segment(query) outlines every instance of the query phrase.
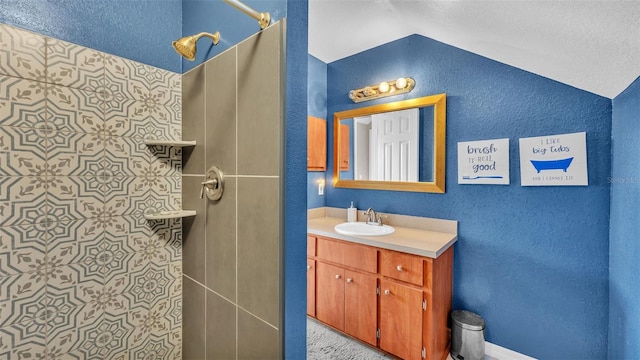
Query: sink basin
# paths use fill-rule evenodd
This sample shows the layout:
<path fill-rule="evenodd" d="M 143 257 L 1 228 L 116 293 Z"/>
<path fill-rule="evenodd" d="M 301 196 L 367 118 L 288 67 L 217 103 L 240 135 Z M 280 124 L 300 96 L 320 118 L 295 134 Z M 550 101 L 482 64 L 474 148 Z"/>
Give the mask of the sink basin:
<path fill-rule="evenodd" d="M 379 226 L 377 225 L 370 225 L 364 222 L 346 222 L 337 225 L 334 227 L 335 231 L 341 234 L 347 235 L 364 236 L 379 236 L 388 235 L 394 233 L 395 229 L 393 227 L 386 225 Z"/>

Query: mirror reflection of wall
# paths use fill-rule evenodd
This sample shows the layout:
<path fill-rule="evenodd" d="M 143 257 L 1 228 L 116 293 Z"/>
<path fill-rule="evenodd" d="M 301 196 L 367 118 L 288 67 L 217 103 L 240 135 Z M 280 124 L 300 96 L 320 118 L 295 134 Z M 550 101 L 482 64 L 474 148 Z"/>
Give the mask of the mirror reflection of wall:
<path fill-rule="evenodd" d="M 353 167 L 341 167 L 340 179 L 349 180 L 391 181 L 412 182 L 429 182 L 433 180 L 433 106 L 424 107 L 366 115 L 349 119 L 341 120 L 341 139 L 348 140 L 349 148 L 348 161 Z M 343 150 L 341 154 L 348 155 Z"/>

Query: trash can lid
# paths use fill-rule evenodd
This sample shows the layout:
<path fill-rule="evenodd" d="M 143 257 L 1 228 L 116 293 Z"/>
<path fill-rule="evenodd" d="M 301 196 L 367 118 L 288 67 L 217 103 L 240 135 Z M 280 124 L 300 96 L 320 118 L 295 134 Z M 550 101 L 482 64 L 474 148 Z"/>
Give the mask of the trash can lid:
<path fill-rule="evenodd" d="M 454 310 L 451 316 L 454 323 L 465 329 L 478 331 L 485 329 L 485 323 L 483 319 L 479 315 L 469 311 L 463 310 Z"/>

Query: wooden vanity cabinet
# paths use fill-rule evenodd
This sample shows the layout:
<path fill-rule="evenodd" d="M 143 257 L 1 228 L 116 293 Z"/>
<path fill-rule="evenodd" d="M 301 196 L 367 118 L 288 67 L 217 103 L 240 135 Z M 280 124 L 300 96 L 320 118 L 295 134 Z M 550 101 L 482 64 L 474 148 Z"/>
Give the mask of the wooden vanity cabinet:
<path fill-rule="evenodd" d="M 450 332 L 448 328 L 448 317 L 451 311 L 452 295 L 453 247 L 448 249 L 435 259 L 333 239 L 308 235 L 308 261 L 315 262 L 315 318 L 345 333 L 402 359 L 412 360 L 427 359 L 445 360 L 449 351 Z M 313 316 L 308 307 L 308 315 Z M 308 276 L 308 290 L 310 281 Z"/>
<path fill-rule="evenodd" d="M 374 346 L 377 344 L 376 330 L 377 318 L 377 277 L 361 273 L 345 270 L 345 333 L 350 335 Z"/>
<path fill-rule="evenodd" d="M 323 238 L 316 238 L 316 303 L 315 311 L 317 319 L 349 335 L 375 346 L 377 345 L 377 277 L 375 273 L 377 268 L 377 252 L 371 248 Z"/>
<path fill-rule="evenodd" d="M 308 116 L 308 143 L 307 158 L 308 162 L 307 171 L 326 171 L 327 151 L 327 135 L 326 120 L 312 116 Z"/>
<path fill-rule="evenodd" d="M 321 321 L 337 329 L 344 331 L 345 310 L 344 289 L 344 269 L 324 262 L 318 261 L 316 265 L 316 283 L 318 291 L 316 297 L 316 318 Z"/>
<path fill-rule="evenodd" d="M 311 236 L 307 236 L 307 303 L 307 315 L 315 317 L 316 315 L 316 263 L 313 259 L 315 256 L 316 238 Z"/>
<path fill-rule="evenodd" d="M 315 297 L 316 283 L 316 268 L 315 261 L 311 259 L 307 259 L 307 315 L 315 317 L 316 315 L 316 301 Z"/>
<path fill-rule="evenodd" d="M 401 284 L 402 283 L 386 280 L 381 280 L 380 313 L 379 325 L 380 331 L 380 348 L 403 359 L 422 359 L 422 312 L 423 292 L 419 289 Z"/>

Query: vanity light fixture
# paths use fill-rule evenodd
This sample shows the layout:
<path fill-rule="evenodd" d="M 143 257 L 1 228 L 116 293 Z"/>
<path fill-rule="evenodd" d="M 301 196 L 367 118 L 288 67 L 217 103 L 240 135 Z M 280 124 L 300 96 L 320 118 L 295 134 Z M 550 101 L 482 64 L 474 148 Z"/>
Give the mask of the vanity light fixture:
<path fill-rule="evenodd" d="M 383 97 L 407 93 L 414 89 L 415 85 L 414 79 L 407 77 L 402 77 L 395 80 L 385 81 L 382 82 L 377 85 L 372 85 L 362 88 L 349 91 L 349 98 L 356 103 L 375 99 Z"/>

